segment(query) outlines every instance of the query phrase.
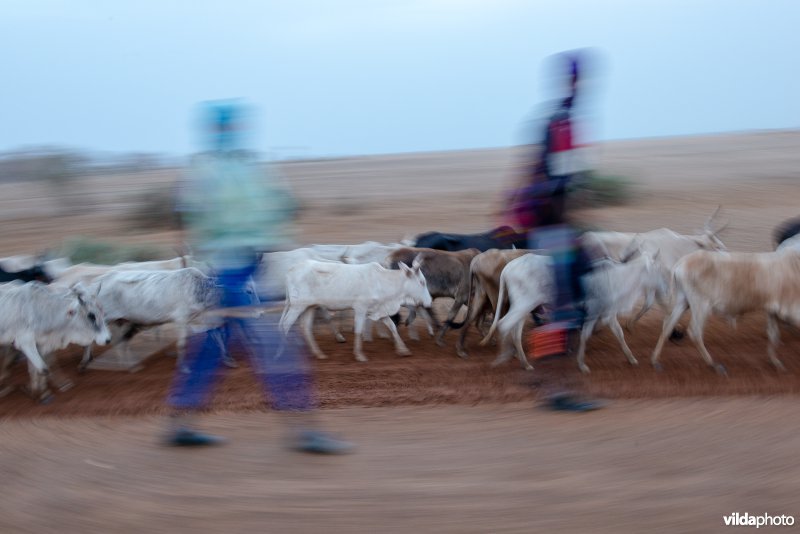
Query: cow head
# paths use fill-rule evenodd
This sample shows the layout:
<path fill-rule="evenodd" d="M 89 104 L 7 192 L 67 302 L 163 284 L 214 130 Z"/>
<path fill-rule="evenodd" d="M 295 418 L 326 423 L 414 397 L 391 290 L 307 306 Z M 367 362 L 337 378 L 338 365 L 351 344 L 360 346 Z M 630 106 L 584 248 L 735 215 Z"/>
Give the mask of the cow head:
<path fill-rule="evenodd" d="M 725 224 L 721 227 L 716 229 L 713 228 L 712 223 L 717 216 L 721 208 L 720 204 L 709 218 L 705 222 L 702 236 L 696 237 L 695 241 L 700 248 L 704 250 L 721 251 L 728 250 L 724 244 L 719 238 L 719 234 L 729 226 L 729 222 Z"/>
<path fill-rule="evenodd" d="M 111 339 L 111 335 L 107 327 L 104 314 L 94 295 L 93 295 L 79 282 L 70 287 L 75 300 L 73 304 L 68 310 L 68 314 L 77 320 L 83 322 L 93 333 L 93 341 L 100 346 L 108 344 Z M 87 344 L 91 344 L 90 340 Z"/>
<path fill-rule="evenodd" d="M 432 298 L 427 287 L 427 283 L 421 268 L 423 262 L 422 255 L 418 254 L 414 259 L 411 268 L 404 263 L 399 263 L 399 267 L 404 274 L 404 294 L 408 300 L 405 304 L 417 306 L 430 307 L 432 303 Z"/>
<path fill-rule="evenodd" d="M 641 237 L 637 233 L 631 241 L 621 254 L 619 260 L 620 263 L 626 263 L 634 258 L 639 256 L 642 252 L 642 245 L 643 245 Z"/>

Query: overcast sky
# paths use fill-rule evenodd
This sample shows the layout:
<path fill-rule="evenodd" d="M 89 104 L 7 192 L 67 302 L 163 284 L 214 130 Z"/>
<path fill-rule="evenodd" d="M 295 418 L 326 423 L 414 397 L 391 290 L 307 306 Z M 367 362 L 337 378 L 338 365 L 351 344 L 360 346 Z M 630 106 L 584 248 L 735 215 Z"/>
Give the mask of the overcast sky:
<path fill-rule="evenodd" d="M 800 2 L 792 0 L 250 0 L 59 0 L 3 0 L 0 15 L 2 58 L 0 150 L 35 144 L 59 144 L 99 150 L 186 153 L 196 150 L 190 121 L 197 101 L 240 96 L 256 106 L 259 129 L 253 139 L 254 148 L 283 155 L 329 156 L 505 146 L 520 142 L 523 120 L 547 97 L 545 59 L 558 51 L 595 46 L 600 72 L 590 103 L 592 140 L 677 135 L 740 130 L 800 127 L 800 28 Z"/>

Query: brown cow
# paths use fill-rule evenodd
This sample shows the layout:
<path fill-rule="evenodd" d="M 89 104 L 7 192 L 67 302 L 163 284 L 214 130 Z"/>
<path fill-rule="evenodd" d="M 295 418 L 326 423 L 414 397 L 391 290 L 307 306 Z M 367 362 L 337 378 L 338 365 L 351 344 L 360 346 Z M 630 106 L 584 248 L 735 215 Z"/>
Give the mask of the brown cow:
<path fill-rule="evenodd" d="M 658 359 L 667 336 L 685 310 L 691 308 L 692 317 L 689 329 L 694 342 L 706 363 L 724 375 L 724 366 L 715 365 L 703 342 L 703 329 L 708 316 L 714 313 L 730 319 L 749 312 L 763 312 L 767 314 L 768 355 L 771 362 L 779 369 L 783 369 L 783 363 L 776 357 L 775 347 L 779 342 L 778 320 L 800 326 L 800 238 L 796 242 L 788 241 L 775 252 L 767 253 L 733 253 L 698 251 L 688 255 L 678 262 L 674 272 L 676 303 L 671 315 L 665 318 L 661 335 L 652 355 L 651 362 L 658 370 Z"/>
<path fill-rule="evenodd" d="M 421 269 L 427 281 L 428 289 L 432 298 L 447 297 L 455 299 L 446 319 L 451 322 L 469 299 L 470 261 L 481 252 L 477 249 L 470 249 L 454 252 L 437 250 L 426 248 L 417 248 L 407 247 L 398 249 L 387 256 L 386 263 L 393 269 L 397 269 L 399 263 L 411 264 L 419 254 L 421 263 Z M 442 324 L 436 337 L 436 343 L 443 346 L 443 337 L 449 328 L 448 323 Z"/>

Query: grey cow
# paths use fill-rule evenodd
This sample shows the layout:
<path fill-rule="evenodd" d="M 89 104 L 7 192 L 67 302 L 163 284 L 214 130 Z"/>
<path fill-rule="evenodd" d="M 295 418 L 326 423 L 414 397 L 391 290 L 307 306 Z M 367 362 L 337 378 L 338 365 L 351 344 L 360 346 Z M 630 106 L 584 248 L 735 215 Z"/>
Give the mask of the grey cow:
<path fill-rule="evenodd" d="M 179 365 L 183 363 L 188 326 L 204 312 L 218 304 L 219 294 L 212 279 L 195 268 L 188 268 L 164 271 L 113 271 L 96 278 L 89 288 L 105 311 L 107 323 L 115 323 L 120 327 L 116 342 L 122 341 L 121 350 L 124 358 L 128 360 L 128 341 L 140 329 L 171 323 L 177 324 L 179 328 L 177 347 Z M 87 348 L 80 366 L 83 370 L 92 359 L 90 347 Z"/>
<path fill-rule="evenodd" d="M 0 344 L 13 346 L 24 354 L 28 362 L 31 394 L 44 401 L 49 395 L 47 384 L 50 369 L 45 358 L 52 352 L 66 347 L 70 344 L 88 346 L 94 343 L 101 345 L 107 344 L 111 337 L 102 312 L 95 299 L 83 286 L 77 285 L 71 288 L 52 287 L 36 282 L 26 283 L 13 282 L 0 286 Z M 0 384 L 7 378 L 9 367 L 13 360 L 13 355 L 10 350 L 5 356 L 0 374 Z"/>
<path fill-rule="evenodd" d="M 455 299 L 448 314 L 447 323 L 441 325 L 436 341 L 438 345 L 443 345 L 443 337 L 458 313 L 468 302 L 470 287 L 470 262 L 481 252 L 475 248 L 454 252 L 424 248 L 405 247 L 395 250 L 386 258 L 386 262 L 395 270 L 400 262 L 410 266 L 415 257 L 420 259 L 422 271 L 427 281 L 429 291 L 432 298 L 447 297 Z M 409 316 L 409 324 L 413 319 L 413 314 Z M 426 310 L 431 315 L 431 310 Z"/>

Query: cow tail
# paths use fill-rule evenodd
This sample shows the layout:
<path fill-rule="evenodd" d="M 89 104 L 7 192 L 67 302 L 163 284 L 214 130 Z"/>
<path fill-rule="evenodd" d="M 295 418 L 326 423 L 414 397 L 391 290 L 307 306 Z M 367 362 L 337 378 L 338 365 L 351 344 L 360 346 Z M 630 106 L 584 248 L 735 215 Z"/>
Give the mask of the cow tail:
<path fill-rule="evenodd" d="M 461 322 L 456 322 L 451 320 L 447 320 L 446 322 L 449 328 L 455 329 L 459 329 L 463 327 L 467 322 L 470 316 L 471 308 L 473 297 L 473 282 L 475 275 L 470 268 L 469 284 L 468 287 L 468 294 L 467 311 L 464 320 Z"/>
<path fill-rule="evenodd" d="M 503 306 L 505 295 L 505 288 L 506 284 L 505 277 L 505 269 L 501 274 L 500 278 L 498 300 L 492 324 L 489 331 L 485 337 L 481 340 L 480 345 L 484 346 L 489 343 L 490 340 L 494 334 L 500 317 Z"/>

